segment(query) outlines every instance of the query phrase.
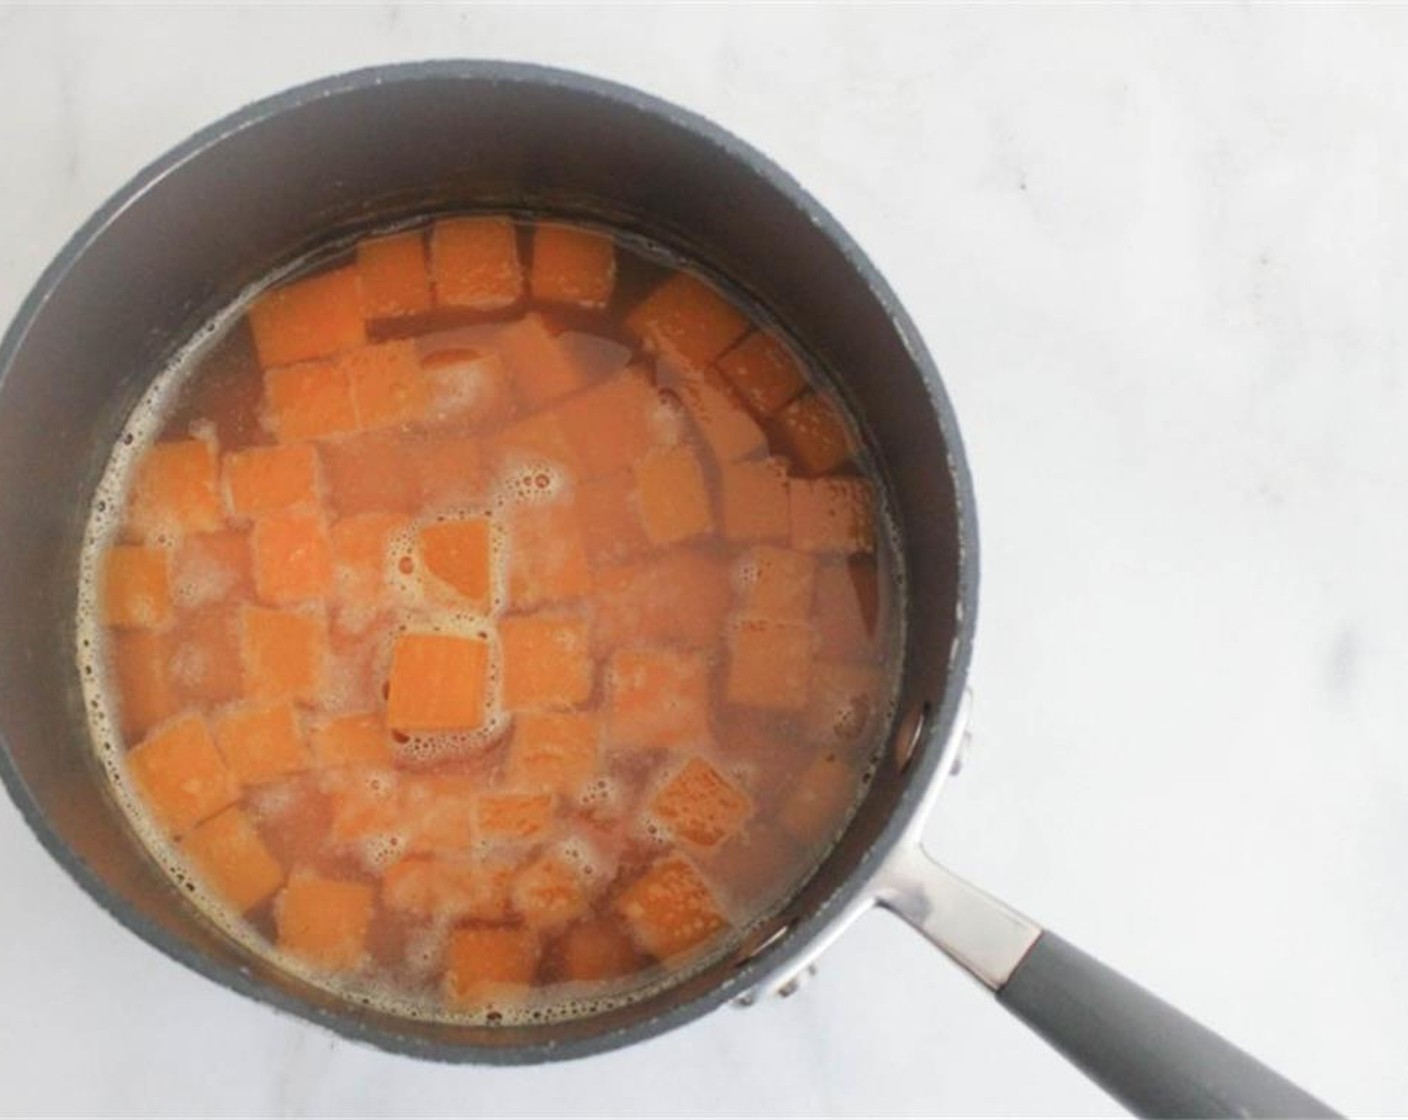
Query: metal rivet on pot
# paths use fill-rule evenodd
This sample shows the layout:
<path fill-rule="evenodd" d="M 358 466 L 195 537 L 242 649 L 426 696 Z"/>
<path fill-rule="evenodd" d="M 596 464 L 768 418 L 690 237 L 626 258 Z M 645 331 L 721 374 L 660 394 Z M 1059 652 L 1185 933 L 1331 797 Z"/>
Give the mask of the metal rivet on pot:
<path fill-rule="evenodd" d="M 894 739 L 894 755 L 897 768 L 900 772 L 904 772 L 916 756 L 918 747 L 925 736 L 933 706 L 927 700 L 922 706 L 909 714 L 901 723 Z"/>

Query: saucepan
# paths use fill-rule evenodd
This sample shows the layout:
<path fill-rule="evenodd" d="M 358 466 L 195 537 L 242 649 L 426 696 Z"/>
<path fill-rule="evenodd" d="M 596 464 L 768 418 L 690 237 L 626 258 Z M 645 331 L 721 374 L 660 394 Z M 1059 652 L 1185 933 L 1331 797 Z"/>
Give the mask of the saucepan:
<path fill-rule="evenodd" d="M 29 824 L 52 856 L 115 918 L 166 954 L 224 986 L 385 1050 L 445 1061 L 509 1064 L 573 1058 L 634 1043 L 687 1023 L 722 1005 L 793 990 L 816 956 L 863 912 L 879 906 L 900 915 L 1125 1105 L 1146 1115 L 1329 1115 L 1329 1109 L 1261 1064 L 1051 933 L 937 865 L 919 846 L 920 826 L 961 753 L 978 594 L 978 542 L 974 495 L 956 418 L 935 368 L 903 307 L 848 234 L 780 168 L 712 123 L 639 92 L 591 78 L 527 65 L 450 61 L 362 70 L 295 89 L 250 106 L 204 130 L 139 173 L 73 237 L 27 296 L 0 349 L 0 776 Z M 89 503 L 114 439 L 149 379 L 192 333 L 252 282 L 319 245 L 425 212 L 485 208 L 603 221 L 661 242 L 733 281 L 801 339 L 854 412 L 882 473 L 898 523 L 906 585 L 906 637 L 900 691 L 878 775 L 852 824 L 806 887 L 730 957 L 647 999 L 587 1018 L 537 1025 L 481 1027 L 412 1021 L 345 1002 L 253 957 L 200 916 L 129 834 L 97 774 L 73 651 L 78 552 Z"/>

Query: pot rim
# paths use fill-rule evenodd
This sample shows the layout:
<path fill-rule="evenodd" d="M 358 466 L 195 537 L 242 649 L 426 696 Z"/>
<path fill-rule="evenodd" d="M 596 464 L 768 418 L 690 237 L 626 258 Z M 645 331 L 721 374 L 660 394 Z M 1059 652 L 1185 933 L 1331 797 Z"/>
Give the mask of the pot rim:
<path fill-rule="evenodd" d="M 742 995 L 803 950 L 864 895 L 867 884 L 925 806 L 928 789 L 939 777 L 943 744 L 958 721 L 970 664 L 976 619 L 979 563 L 975 496 L 956 416 L 937 370 L 914 325 L 887 282 L 836 219 L 792 177 L 761 152 L 704 117 L 643 91 L 584 73 L 526 63 L 463 59 L 447 59 L 380 65 L 340 73 L 281 91 L 238 109 L 197 132 L 138 171 L 71 236 L 28 292 L 0 343 L 0 388 L 41 309 L 69 272 L 116 218 L 154 185 L 234 135 L 307 104 L 384 85 L 447 80 L 477 84 L 555 88 L 579 97 L 609 102 L 661 120 L 722 152 L 803 213 L 843 256 L 887 314 L 921 377 L 944 438 L 958 509 L 959 553 L 955 634 L 941 704 L 928 716 L 925 738 L 888 821 L 841 885 L 805 916 L 713 986 L 648 1017 L 577 1038 L 501 1046 L 447 1043 L 373 1025 L 351 1006 L 339 1011 L 319 1007 L 267 982 L 248 967 L 231 967 L 206 957 L 125 902 L 52 829 L 22 779 L 0 731 L 0 779 L 43 848 L 114 919 L 168 957 L 242 995 L 328 1029 L 345 1038 L 404 1055 L 445 1062 L 517 1065 L 587 1056 L 634 1044 L 685 1024 Z"/>

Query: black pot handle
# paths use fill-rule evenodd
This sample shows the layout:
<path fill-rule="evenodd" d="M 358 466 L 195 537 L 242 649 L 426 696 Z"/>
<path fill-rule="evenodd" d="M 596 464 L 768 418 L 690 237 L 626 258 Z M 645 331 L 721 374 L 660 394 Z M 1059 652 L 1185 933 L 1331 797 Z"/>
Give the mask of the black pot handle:
<path fill-rule="evenodd" d="M 935 863 L 917 844 L 898 849 L 876 881 L 876 903 L 898 914 L 997 994 L 998 1001 L 1136 1115 L 1152 1117 L 1331 1117 L 1339 1114 L 1251 1056 L 1124 977 Z"/>

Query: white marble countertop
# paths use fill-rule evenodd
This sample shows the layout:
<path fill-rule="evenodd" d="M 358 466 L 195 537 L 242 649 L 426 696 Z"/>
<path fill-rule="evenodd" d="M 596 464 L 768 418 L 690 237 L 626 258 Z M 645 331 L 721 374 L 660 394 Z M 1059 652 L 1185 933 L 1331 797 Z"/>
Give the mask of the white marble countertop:
<path fill-rule="evenodd" d="M 963 421 L 979 493 L 986 567 L 974 682 L 976 751 L 930 826 L 928 840 L 953 865 L 1354 1114 L 1408 1110 L 1408 735 L 1408 302 L 1407 13 L 1400 9 L 1078 8 L 453 8 L 392 5 L 351 8 L 0 9 L 0 318 L 7 318 L 63 239 L 133 171 L 201 125 L 253 98 L 326 73 L 393 59 L 480 55 L 561 64 L 632 83 L 709 115 L 787 166 L 852 230 L 909 305 L 944 372 Z M 799 997 L 746 1012 L 730 1010 L 627 1052 L 531 1071 L 433 1066 L 365 1050 L 250 1003 L 176 966 L 100 913 L 41 850 L 6 799 L 1 805 L 0 1112 L 128 1114 L 1110 1114 L 1116 1107 L 898 922 L 876 915 L 840 943 Z"/>

